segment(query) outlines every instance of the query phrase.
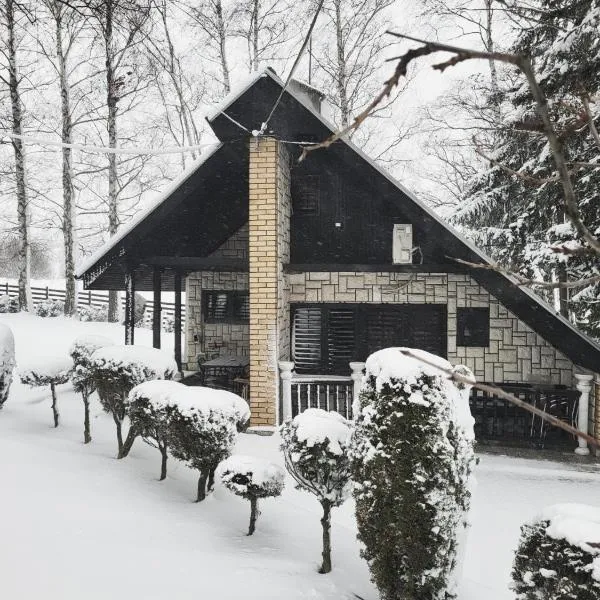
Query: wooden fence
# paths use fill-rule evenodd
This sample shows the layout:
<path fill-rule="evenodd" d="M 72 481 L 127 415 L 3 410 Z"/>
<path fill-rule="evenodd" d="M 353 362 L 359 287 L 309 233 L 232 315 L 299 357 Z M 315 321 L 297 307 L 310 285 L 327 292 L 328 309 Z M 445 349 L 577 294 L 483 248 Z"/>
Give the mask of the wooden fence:
<path fill-rule="evenodd" d="M 94 292 L 89 290 L 78 292 L 78 307 L 85 307 L 91 306 L 96 307 L 106 306 L 108 303 L 108 293 L 104 292 Z M 31 287 L 32 297 L 33 301 L 36 302 L 47 300 L 53 300 L 64 301 L 66 293 L 65 290 L 58 289 L 54 289 L 47 287 Z M 0 284 L 0 295 L 18 296 L 18 285 L 6 282 Z M 167 316 L 174 317 L 176 303 L 161 301 L 162 315 Z M 153 314 L 153 300 L 146 300 L 146 311 L 151 317 Z M 185 322 L 185 305 L 182 303 L 182 326 Z M 121 297 L 121 304 L 124 311 L 125 300 Z"/>

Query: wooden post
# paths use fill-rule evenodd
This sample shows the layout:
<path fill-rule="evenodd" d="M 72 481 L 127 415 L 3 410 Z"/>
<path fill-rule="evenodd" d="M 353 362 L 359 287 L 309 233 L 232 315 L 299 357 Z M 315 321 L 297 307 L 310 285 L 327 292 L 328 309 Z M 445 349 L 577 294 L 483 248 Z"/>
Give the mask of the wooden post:
<path fill-rule="evenodd" d="M 180 372 L 182 371 L 182 358 L 181 337 L 182 315 L 182 275 L 180 271 L 176 270 L 174 275 L 175 303 L 174 326 L 174 336 L 175 340 L 174 349 L 174 357 Z"/>
<path fill-rule="evenodd" d="M 161 299 L 161 271 L 159 267 L 154 267 L 153 276 L 153 347 L 160 350 L 161 344 L 162 310 Z"/>
<path fill-rule="evenodd" d="M 128 271 L 125 275 L 125 290 L 126 294 L 125 303 L 125 345 L 134 345 L 135 305 L 135 291 L 134 274 L 132 271 Z"/>

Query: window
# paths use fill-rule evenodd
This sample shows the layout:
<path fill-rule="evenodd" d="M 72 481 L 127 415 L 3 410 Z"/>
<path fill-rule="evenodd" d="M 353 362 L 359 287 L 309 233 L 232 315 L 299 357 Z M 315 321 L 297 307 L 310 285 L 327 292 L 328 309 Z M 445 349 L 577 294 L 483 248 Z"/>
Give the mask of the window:
<path fill-rule="evenodd" d="M 203 290 L 202 293 L 204 300 L 203 310 L 204 322 L 209 323 L 245 323 L 249 322 L 249 296 L 248 292 L 231 291 L 207 291 Z"/>
<path fill-rule="evenodd" d="M 483 308 L 457 308 L 457 345 L 461 346 L 476 347 L 487 347 L 489 344 L 489 307 Z"/>
<path fill-rule="evenodd" d="M 308 216 L 318 216 L 320 209 L 320 181 L 318 175 L 298 175 L 292 176 L 292 182 L 291 191 L 293 208 L 294 214 Z"/>

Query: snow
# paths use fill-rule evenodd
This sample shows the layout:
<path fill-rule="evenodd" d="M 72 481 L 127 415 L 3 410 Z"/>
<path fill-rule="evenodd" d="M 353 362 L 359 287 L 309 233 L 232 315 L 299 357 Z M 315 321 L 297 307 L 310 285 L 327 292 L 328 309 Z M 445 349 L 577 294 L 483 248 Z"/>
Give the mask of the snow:
<path fill-rule="evenodd" d="M 144 382 L 135 386 L 129 393 L 127 402 L 132 403 L 137 399 L 144 398 L 156 409 L 161 409 L 170 406 L 177 406 L 183 411 L 194 408 L 197 404 L 194 397 L 190 395 L 188 387 L 176 381 L 170 380 L 162 380 L 158 379 Z"/>
<path fill-rule="evenodd" d="M 13 600 L 80 600 L 165 600 L 195 600 L 200 596 L 216 600 L 355 600 L 355 594 L 365 600 L 378 600 L 365 563 L 359 555 L 352 499 L 332 512 L 333 573 L 321 576 L 316 572 L 321 546 L 321 508 L 311 495 L 296 490 L 289 475 L 281 498 L 262 500 L 265 518 L 254 536 L 246 537 L 248 517 L 247 501 L 225 491 L 217 480 L 215 492 L 199 505 L 192 501 L 198 475 L 178 461 L 170 460 L 168 479 L 161 483 L 156 480 L 156 449 L 136 442 L 128 459 L 114 461 L 114 424 L 92 396 L 92 444 L 81 444 L 82 402 L 67 383 L 61 393 L 61 426 L 55 430 L 47 420 L 47 392 L 15 383 L 0 415 L 0 452 L 3 456 L 0 531 L 1 597 Z M 569 503 L 600 498 L 600 470 L 595 464 L 587 467 L 483 454 L 476 470 L 478 486 L 473 499 L 463 581 L 458 600 L 515 600 L 509 587 L 512 562 L 522 523 L 532 520 L 547 502 Z M 83 323 L 64 318 L 46 319 L 24 314 L 2 314 L 0 323 L 10 325 L 15 335 L 18 362 L 32 355 L 43 355 L 53 349 L 65 355 L 77 335 L 100 334 L 120 344 L 124 328 L 117 324 Z M 283 465 L 279 436 L 239 435 L 235 452 Z M 123 560 L 119 567 L 102 568 L 116 552 Z M 151 344 L 151 332 L 136 330 L 137 341 Z"/>
<path fill-rule="evenodd" d="M 324 410 L 315 408 L 310 408 L 294 417 L 294 423 L 297 427 L 296 431 L 296 435 L 299 442 L 305 442 L 308 448 L 324 443 L 328 440 L 328 451 L 335 455 L 340 455 L 348 446 L 351 433 L 350 422 L 336 412 L 328 412 Z"/>
<path fill-rule="evenodd" d="M 193 386 L 188 388 L 196 403 L 215 410 L 221 410 L 225 409 L 233 411 L 236 416 L 236 421 L 241 425 L 245 425 L 251 417 L 249 404 L 242 398 L 236 394 L 225 390 L 221 390 L 200 386 Z"/>
<path fill-rule="evenodd" d="M 249 480 L 244 484 L 237 484 L 239 488 L 238 493 L 246 493 L 248 486 L 257 486 L 261 488 L 272 485 L 276 488 L 281 488 L 285 479 L 285 470 L 278 464 L 252 456 L 239 454 L 231 456 L 220 464 L 218 471 L 221 478 L 228 474 L 229 486 L 232 487 L 236 485 L 232 480 L 232 475 L 238 474 L 245 475 Z"/>
<path fill-rule="evenodd" d="M 101 348 L 114 345 L 112 340 L 106 336 L 95 334 L 88 334 L 86 335 L 81 335 L 74 340 L 69 353 L 70 355 L 77 351 L 84 352 L 87 356 L 91 356 L 93 352 Z"/>
<path fill-rule="evenodd" d="M 127 345 L 119 346 L 118 345 L 99 348 L 94 352 L 91 358 L 93 362 L 98 363 L 102 362 L 125 367 L 136 366 L 146 368 L 154 373 L 157 378 L 163 378 L 171 376 L 178 371 L 176 362 L 169 353 L 158 349 L 132 345 Z"/>
<path fill-rule="evenodd" d="M 31 374 L 35 374 L 44 378 L 51 379 L 62 377 L 66 375 L 73 367 L 73 360 L 67 355 L 50 355 L 38 357 L 21 365 L 18 370 L 20 378 L 29 378 Z"/>

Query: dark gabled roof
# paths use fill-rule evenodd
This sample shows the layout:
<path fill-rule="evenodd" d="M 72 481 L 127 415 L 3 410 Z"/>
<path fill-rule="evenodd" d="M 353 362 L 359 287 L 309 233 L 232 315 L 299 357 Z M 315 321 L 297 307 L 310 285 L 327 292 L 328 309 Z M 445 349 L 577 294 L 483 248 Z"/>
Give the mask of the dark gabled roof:
<path fill-rule="evenodd" d="M 470 275 L 522 321 L 576 364 L 596 372 L 600 372 L 600 346 L 584 334 L 531 291 L 520 286 L 509 276 L 492 270 L 472 269 Z M 336 152 L 378 180 L 379 185 L 393 188 L 396 193 L 392 196 L 406 214 L 415 222 L 424 222 L 449 257 L 478 263 L 491 264 L 490 259 L 437 215 L 399 182 L 367 156 L 349 140 L 344 139 L 329 148 L 312 154 L 308 160 L 317 160 L 320 152 Z M 243 135 L 252 135 L 259 131 L 265 118 L 283 86 L 283 82 L 268 68 L 255 75 L 229 96 L 214 110 L 208 120 L 215 133 L 224 145 L 234 143 Z M 114 260 L 131 251 L 131 245 L 136 243 L 181 203 L 186 194 L 182 189 L 196 185 L 213 170 L 220 171 L 219 164 L 226 150 L 220 146 L 184 176 L 135 224 L 95 255 L 79 272 L 84 279 L 93 277 L 93 287 L 99 287 L 106 275 L 100 272 L 102 268 L 114 270 Z M 288 89 L 284 94 L 268 125 L 267 134 L 289 142 L 323 139 L 336 129 L 302 95 Z M 243 223 L 242 218 L 247 217 L 247 208 L 238 207 L 236 211 L 229 211 L 234 220 L 233 227 L 224 226 L 221 218 L 222 230 L 232 233 Z M 224 209 L 223 203 L 199 204 L 195 203 L 202 208 L 203 232 L 209 228 L 210 208 Z M 214 235 L 204 248 L 205 253 L 216 248 Z M 247 175 L 239 173 L 247 187 Z M 227 177 L 232 178 L 231 169 L 227 168 Z"/>

